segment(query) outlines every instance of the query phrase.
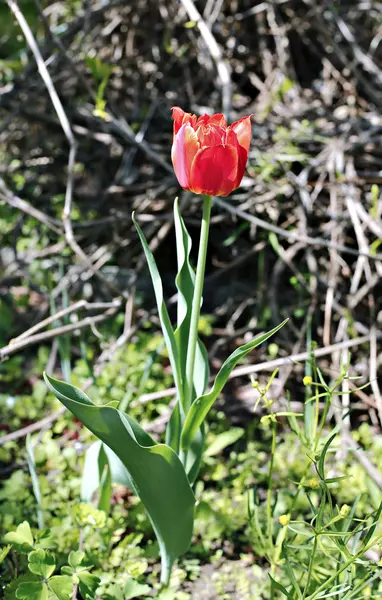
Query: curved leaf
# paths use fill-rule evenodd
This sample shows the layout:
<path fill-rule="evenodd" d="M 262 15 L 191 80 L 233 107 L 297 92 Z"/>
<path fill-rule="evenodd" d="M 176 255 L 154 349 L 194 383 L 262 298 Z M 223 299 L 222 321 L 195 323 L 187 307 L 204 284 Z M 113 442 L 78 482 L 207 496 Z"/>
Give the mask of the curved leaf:
<path fill-rule="evenodd" d="M 177 328 L 175 332 L 183 383 L 186 377 L 186 366 L 189 336 L 195 278 L 195 273 L 190 262 L 190 254 L 192 245 L 192 241 L 179 211 L 178 198 L 174 203 L 174 218 L 178 264 L 178 272 L 175 281 L 178 292 L 177 313 Z M 194 384 L 196 396 L 203 394 L 207 386 L 209 375 L 208 357 L 204 346 L 199 339 L 196 353 L 194 375 Z M 184 408 L 185 412 L 191 407 L 185 406 Z"/>
<path fill-rule="evenodd" d="M 145 507 L 153 526 L 161 549 L 162 559 L 170 563 L 187 550 L 191 540 L 195 499 L 182 464 L 174 451 L 166 445 L 156 443 L 138 424 L 135 420 L 111 406 L 97 406 L 82 392 L 70 384 L 58 381 L 44 374 L 45 381 L 50 389 L 61 402 L 117 455 L 128 471 L 134 491 L 140 498 Z"/>
<path fill-rule="evenodd" d="M 172 326 L 164 300 L 162 281 L 153 255 L 149 247 L 142 231 L 135 219 L 133 213 L 132 218 L 141 242 L 149 269 L 154 289 L 161 326 L 173 373 L 175 384 L 180 398 L 183 398 L 183 385 L 178 350 Z"/>
<path fill-rule="evenodd" d="M 280 329 L 288 321 L 286 320 L 270 331 L 256 338 L 250 342 L 236 349 L 226 360 L 220 369 L 210 392 L 197 398 L 192 405 L 186 418 L 181 437 L 181 447 L 186 452 L 197 431 L 203 422 L 214 402 L 222 390 L 231 372 L 238 362 L 252 350 L 265 341 Z"/>
<path fill-rule="evenodd" d="M 174 203 L 174 218 L 178 265 L 178 271 L 175 281 L 178 292 L 177 309 L 177 328 L 175 333 L 183 384 L 186 378 L 186 366 L 194 288 L 195 274 L 190 262 L 190 256 L 192 241 L 179 210 L 178 199 Z M 197 397 L 204 393 L 207 386 L 209 375 L 208 357 L 204 346 L 199 339 L 195 357 L 194 380 L 194 393 Z M 201 429 L 194 438 L 187 457 L 186 471 L 191 483 L 195 480 L 199 470 L 204 446 L 204 433 Z M 179 453 L 179 447 L 182 424 L 181 416 L 178 403 L 174 409 L 167 427 L 166 440 L 175 451 Z M 183 405 L 184 415 L 188 412 L 190 405 Z"/>

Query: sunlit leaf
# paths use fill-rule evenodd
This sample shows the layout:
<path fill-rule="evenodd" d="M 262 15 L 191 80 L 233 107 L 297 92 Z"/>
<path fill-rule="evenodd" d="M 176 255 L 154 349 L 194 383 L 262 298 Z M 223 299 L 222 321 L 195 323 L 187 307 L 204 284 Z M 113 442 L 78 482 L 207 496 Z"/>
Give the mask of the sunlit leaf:
<path fill-rule="evenodd" d="M 181 437 L 181 446 L 183 450 L 187 450 L 197 431 L 203 422 L 216 399 L 222 390 L 231 372 L 238 362 L 243 358 L 251 351 L 277 332 L 288 321 L 286 320 L 270 331 L 256 338 L 247 344 L 236 349 L 223 364 L 218 373 L 212 388 L 210 392 L 201 396 L 194 401 L 186 418 Z"/>
<path fill-rule="evenodd" d="M 21 600 L 48 600 L 48 590 L 47 585 L 43 582 L 29 581 L 31 582 L 26 582 L 20 583 L 17 589 L 16 593 L 16 597 Z"/>
<path fill-rule="evenodd" d="M 7 543 L 14 544 L 31 549 L 34 544 L 32 533 L 28 522 L 24 521 L 19 525 L 17 526 L 16 531 L 7 533 L 4 537 L 4 541 Z"/>
<path fill-rule="evenodd" d="M 54 379 L 44 374 L 45 381 L 50 389 L 61 402 L 91 431 L 113 450 L 128 470 L 133 488 L 142 501 L 152 522 L 161 549 L 162 559 L 165 555 L 170 562 L 186 551 L 190 543 L 193 527 L 194 497 L 183 467 L 176 453 L 165 444 L 157 444 L 138 424 L 135 420 L 111 406 L 97 406 L 82 392 L 71 385 Z"/>
<path fill-rule="evenodd" d="M 175 383 L 179 397 L 182 402 L 183 390 L 183 386 L 179 356 L 175 337 L 164 299 L 162 283 L 160 275 L 153 255 L 149 247 L 142 231 L 135 219 L 133 214 L 132 218 L 137 231 L 145 254 L 151 277 L 157 304 L 158 312 L 162 330 L 172 368 Z"/>
<path fill-rule="evenodd" d="M 54 555 L 50 552 L 39 548 L 31 552 L 28 556 L 28 566 L 30 571 L 35 574 L 39 575 L 45 579 L 49 578 L 52 574 L 54 572 L 56 564 Z"/>
<path fill-rule="evenodd" d="M 72 596 L 73 592 L 73 587 L 72 578 L 68 576 L 61 575 L 51 577 L 48 581 L 48 600 L 66 600 Z"/>

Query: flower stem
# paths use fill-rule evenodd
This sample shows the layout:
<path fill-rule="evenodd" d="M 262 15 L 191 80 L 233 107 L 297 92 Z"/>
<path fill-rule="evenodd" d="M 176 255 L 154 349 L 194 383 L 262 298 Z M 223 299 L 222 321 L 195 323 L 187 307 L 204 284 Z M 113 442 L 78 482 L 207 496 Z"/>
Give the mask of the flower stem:
<path fill-rule="evenodd" d="M 207 250 L 211 210 L 212 200 L 212 196 L 204 196 L 203 210 L 197 267 L 192 306 L 186 364 L 185 399 L 185 413 L 189 410 L 193 400 L 193 381 L 195 362 L 196 350 L 198 338 L 198 327 L 203 288 Z"/>

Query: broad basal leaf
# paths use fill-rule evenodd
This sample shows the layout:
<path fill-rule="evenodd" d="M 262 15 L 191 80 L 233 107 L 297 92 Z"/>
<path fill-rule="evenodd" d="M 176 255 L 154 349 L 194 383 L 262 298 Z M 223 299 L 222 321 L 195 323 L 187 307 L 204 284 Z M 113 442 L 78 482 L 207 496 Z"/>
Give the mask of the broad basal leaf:
<path fill-rule="evenodd" d="M 59 400 L 118 456 L 128 471 L 133 488 L 142 501 L 151 520 L 161 548 L 162 558 L 165 554 L 172 561 L 187 550 L 191 539 L 193 525 L 194 497 L 181 462 L 175 452 L 166 445 L 157 443 L 130 417 L 111 406 L 97 406 L 82 392 L 69 384 L 58 381 L 44 374 L 47 385 Z"/>
<path fill-rule="evenodd" d="M 187 450 L 196 433 L 203 422 L 214 402 L 222 390 L 231 372 L 239 361 L 244 357 L 252 350 L 265 341 L 280 329 L 287 321 L 285 321 L 270 331 L 256 338 L 247 344 L 236 349 L 223 364 L 217 375 L 211 391 L 197 398 L 192 405 L 186 419 L 183 429 L 181 439 L 181 446 L 183 450 Z"/>

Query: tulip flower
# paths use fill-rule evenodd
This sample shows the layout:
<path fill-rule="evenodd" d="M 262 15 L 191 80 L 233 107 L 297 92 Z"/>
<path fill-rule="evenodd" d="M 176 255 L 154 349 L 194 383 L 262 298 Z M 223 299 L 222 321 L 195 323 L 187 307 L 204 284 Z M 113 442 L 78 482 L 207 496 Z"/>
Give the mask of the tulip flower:
<path fill-rule="evenodd" d="M 175 173 L 180 184 L 183 188 L 194 193 L 215 196 L 226 196 L 239 187 L 243 177 L 248 157 L 252 131 L 250 117 L 244 117 L 228 127 L 223 114 L 205 115 L 198 118 L 194 115 L 184 112 L 180 107 L 174 107 L 172 116 L 174 121 L 173 142 L 171 155 Z"/>
<path fill-rule="evenodd" d="M 212 196 L 226 196 L 240 185 L 246 165 L 251 137 L 251 117 L 245 117 L 228 127 L 222 113 L 198 118 L 177 107 L 173 109 L 174 133 L 172 156 L 175 172 L 182 187 L 204 196 L 196 273 L 190 263 L 191 239 L 180 213 L 178 201 L 174 203 L 174 219 L 178 268 L 176 279 L 178 308 L 176 326 L 171 322 L 164 299 L 161 277 L 153 255 L 144 234 L 133 216 L 133 220 L 143 247 L 152 280 L 159 318 L 176 388 L 176 403 L 166 429 L 166 443 L 158 443 L 122 408 L 110 403 L 105 405 L 93 404 L 84 392 L 67 383 L 56 380 L 45 374 L 45 381 L 52 392 L 100 441 L 89 450 L 97 474 L 101 464 L 107 467 L 108 480 L 98 477 L 100 509 L 110 505 L 111 482 L 127 484 L 140 498 L 149 516 L 157 538 L 162 563 L 161 582 L 163 588 L 168 588 L 173 566 L 178 557 L 187 551 L 192 539 L 196 499 L 192 488 L 198 474 L 204 449 L 204 421 L 239 360 L 276 332 L 284 323 L 238 348 L 224 361 L 209 391 L 207 387 L 209 380 L 208 354 L 198 335 L 198 328 L 202 299 L 212 201 Z"/>

